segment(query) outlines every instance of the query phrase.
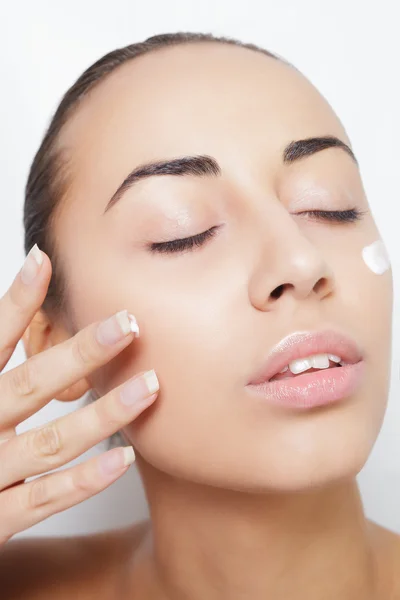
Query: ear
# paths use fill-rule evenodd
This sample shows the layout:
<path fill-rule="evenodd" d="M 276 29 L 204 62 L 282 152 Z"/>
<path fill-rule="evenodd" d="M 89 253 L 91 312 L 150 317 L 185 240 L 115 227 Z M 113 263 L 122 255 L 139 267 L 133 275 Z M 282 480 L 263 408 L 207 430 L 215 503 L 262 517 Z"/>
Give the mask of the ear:
<path fill-rule="evenodd" d="M 22 340 L 26 355 L 28 358 L 69 339 L 71 335 L 66 328 L 61 322 L 55 322 L 40 308 L 34 316 L 30 324 L 22 336 Z M 57 393 L 54 399 L 66 402 L 77 400 L 85 394 L 92 387 L 86 377 L 72 384 L 68 388 Z M 62 369 L 64 365 L 60 364 L 58 368 Z"/>

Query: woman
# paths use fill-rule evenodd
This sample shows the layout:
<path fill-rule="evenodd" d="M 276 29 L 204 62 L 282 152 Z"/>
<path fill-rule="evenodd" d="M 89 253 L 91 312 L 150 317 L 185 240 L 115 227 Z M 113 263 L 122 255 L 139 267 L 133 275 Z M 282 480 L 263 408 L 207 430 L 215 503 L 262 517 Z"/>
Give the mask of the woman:
<path fill-rule="evenodd" d="M 88 69 L 64 96 L 31 167 L 25 198 L 25 250 L 34 247 L 1 303 L 1 366 L 5 365 L 22 335 L 28 359 L 24 364 L 1 375 L 2 398 L 0 508 L 2 598 L 122 598 L 194 600 L 361 598 L 365 600 L 400 597 L 398 535 L 366 519 L 356 479 L 378 436 L 387 404 L 391 355 L 392 277 L 385 249 L 365 197 L 357 162 L 344 128 L 324 98 L 294 67 L 257 46 L 201 34 L 161 35 L 108 54 Z M 101 491 L 126 471 L 134 453 L 120 447 L 84 463 L 25 482 L 26 478 L 60 467 L 119 430 L 135 451 L 152 518 L 131 527 L 95 535 L 64 538 L 10 540 L 14 534 Z M 15 436 L 15 426 L 53 398 L 70 402 L 88 392 L 99 399 L 47 425 Z"/>

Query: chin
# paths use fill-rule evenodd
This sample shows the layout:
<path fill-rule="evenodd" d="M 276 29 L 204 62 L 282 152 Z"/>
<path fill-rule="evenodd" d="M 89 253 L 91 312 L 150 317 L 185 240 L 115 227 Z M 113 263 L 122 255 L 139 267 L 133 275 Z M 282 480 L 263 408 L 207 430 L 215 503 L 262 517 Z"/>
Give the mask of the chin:
<path fill-rule="evenodd" d="M 267 443 L 265 437 L 254 444 L 241 447 L 232 448 L 230 453 L 231 459 L 226 461 L 226 452 L 223 456 L 215 456 L 213 461 L 202 465 L 201 474 L 196 480 L 209 485 L 237 491 L 252 493 L 295 493 L 330 486 L 354 479 L 363 468 L 370 454 L 376 439 L 377 429 L 377 420 L 370 420 L 369 425 L 361 426 L 348 419 L 346 423 L 342 423 L 342 427 L 331 427 L 330 435 L 314 433 L 314 437 L 306 440 L 307 432 L 298 432 L 297 438 L 292 432 L 279 440 L 278 434 L 274 447 Z M 193 464 L 190 480 L 198 469 Z"/>
<path fill-rule="evenodd" d="M 242 458 L 240 471 L 235 473 L 236 485 L 241 481 L 244 490 L 259 492 L 299 492 L 313 488 L 324 487 L 355 478 L 366 464 L 376 440 L 380 426 L 380 420 L 365 416 L 364 422 L 361 418 L 357 423 L 354 419 L 344 418 L 340 421 L 333 422 L 318 432 L 315 428 L 312 436 L 310 429 L 286 431 L 286 436 L 282 432 L 281 440 L 277 438 L 274 452 L 270 452 L 272 448 L 261 441 L 253 451 Z"/>

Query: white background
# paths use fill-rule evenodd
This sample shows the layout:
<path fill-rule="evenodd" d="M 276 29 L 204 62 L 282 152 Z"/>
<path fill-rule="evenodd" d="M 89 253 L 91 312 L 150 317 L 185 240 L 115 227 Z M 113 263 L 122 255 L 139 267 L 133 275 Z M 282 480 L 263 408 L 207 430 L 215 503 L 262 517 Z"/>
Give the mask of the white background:
<path fill-rule="evenodd" d="M 259 44 L 285 57 L 307 75 L 328 99 L 344 123 L 360 162 L 365 185 L 375 218 L 392 260 L 395 289 L 391 394 L 383 427 L 368 462 L 358 477 L 367 516 L 400 533 L 400 421 L 399 396 L 400 334 L 398 289 L 400 280 L 399 191 L 400 154 L 399 149 L 399 73 L 400 39 L 398 28 L 400 7 L 397 0 L 338 0 L 331 2 L 316 0 L 226 0 L 178 1 L 164 0 L 140 2 L 122 0 L 14 1 L 0 0 L 0 161 L 1 184 L 0 209 L 0 296 L 5 292 L 23 261 L 22 211 L 24 187 L 29 166 L 46 126 L 62 95 L 87 66 L 112 49 L 142 40 L 151 35 L 182 30 L 228 35 Z M 134 465 L 120 480 L 100 494 L 80 505 L 56 515 L 18 535 L 72 535 L 123 526 L 147 516 L 147 506 L 137 471 Z M 53 401 L 17 428 L 18 434 L 79 407 L 82 399 L 68 405 Z M 7 368 L 17 366 L 26 357 L 20 342 Z M 70 466 L 105 450 L 99 444 L 68 465 Z"/>

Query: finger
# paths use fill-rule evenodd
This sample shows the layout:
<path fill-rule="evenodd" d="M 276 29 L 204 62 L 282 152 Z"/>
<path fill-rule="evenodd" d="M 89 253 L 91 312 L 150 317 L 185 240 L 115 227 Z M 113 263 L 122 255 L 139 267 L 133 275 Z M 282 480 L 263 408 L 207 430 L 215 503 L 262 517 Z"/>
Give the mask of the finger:
<path fill-rule="evenodd" d="M 158 381 L 154 371 L 149 371 L 131 379 L 94 402 L 47 424 L 15 436 L 0 446 L 0 464 L 8 467 L 0 469 L 0 490 L 19 480 L 46 472 L 67 463 L 131 422 L 146 408 L 153 403 L 157 395 Z"/>
<path fill-rule="evenodd" d="M 132 447 L 118 447 L 73 467 L 44 475 L 33 480 L 10 488 L 0 493 L 0 542 L 4 542 L 17 533 L 21 532 L 54 514 L 60 512 L 80 503 L 103 490 L 125 473 L 135 457 Z"/>
<path fill-rule="evenodd" d="M 47 255 L 39 250 L 35 245 L 27 255 L 24 265 L 15 277 L 9 289 L 0 299 L 0 372 L 2 371 L 13 353 L 18 342 L 37 311 L 42 305 L 46 295 L 52 271 L 51 262 Z M 29 277 L 36 274 L 33 279 Z"/>
<path fill-rule="evenodd" d="M 127 310 L 123 310 L 101 322 L 93 323 L 81 330 L 70 339 L 31 357 L 20 365 L 8 371 L 0 376 L 0 432 L 18 424 L 36 412 L 59 393 L 80 379 L 109 361 L 130 343 L 139 332 L 135 318 L 129 314 Z"/>

